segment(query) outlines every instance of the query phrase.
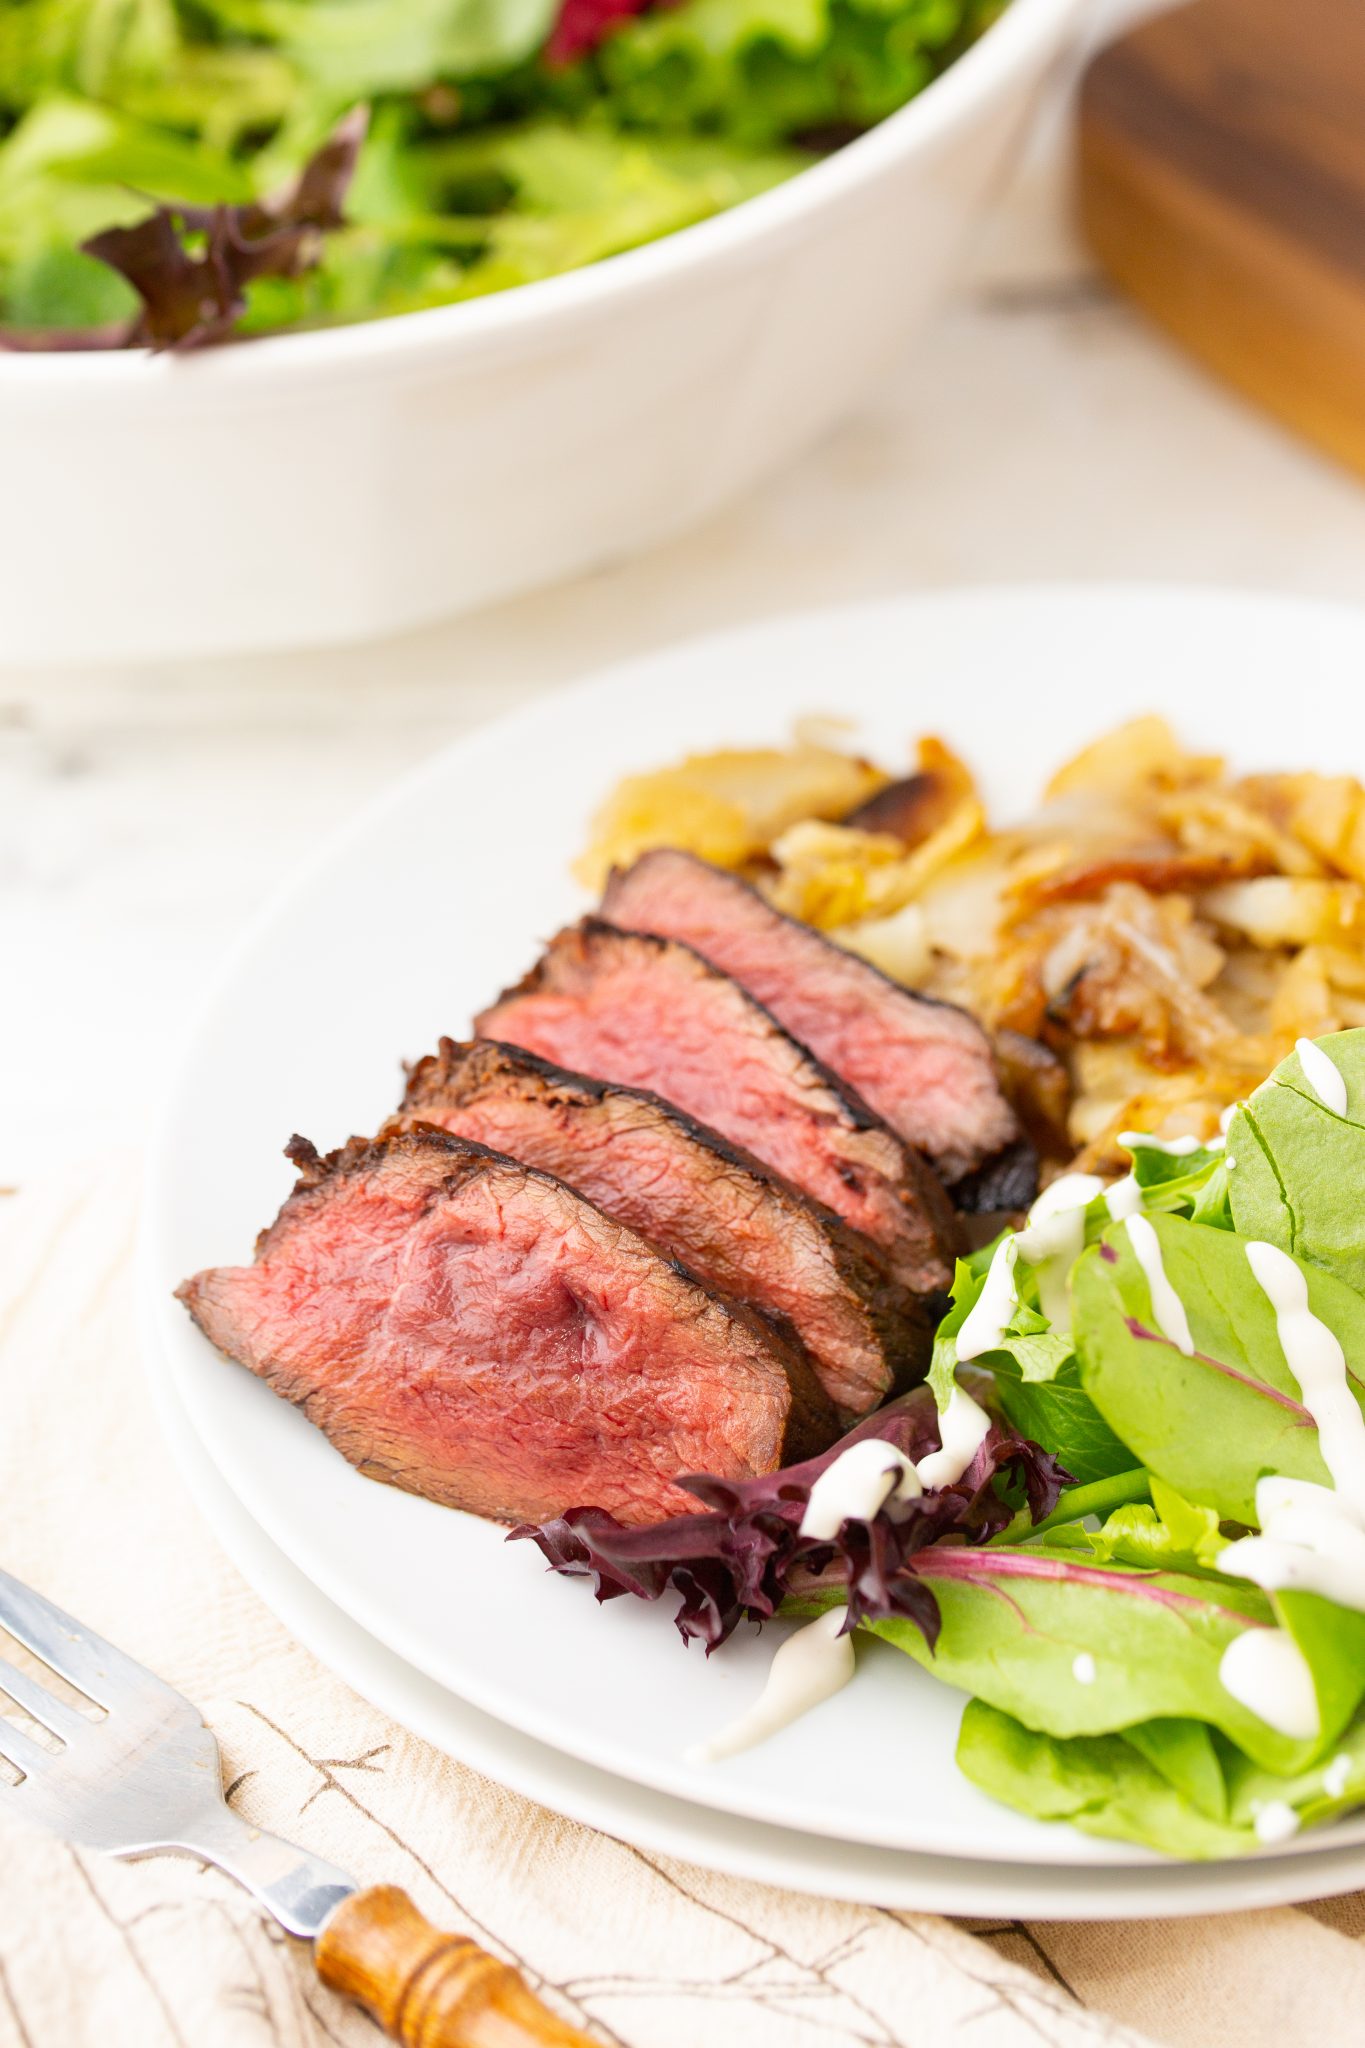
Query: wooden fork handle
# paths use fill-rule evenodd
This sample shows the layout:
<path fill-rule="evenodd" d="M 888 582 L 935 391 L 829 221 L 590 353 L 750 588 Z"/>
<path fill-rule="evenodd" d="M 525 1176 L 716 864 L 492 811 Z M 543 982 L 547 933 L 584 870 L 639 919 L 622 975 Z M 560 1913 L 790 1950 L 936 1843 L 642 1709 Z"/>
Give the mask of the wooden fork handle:
<path fill-rule="evenodd" d="M 588 2037 L 558 2018 L 533 1994 L 516 1971 L 467 1938 L 443 1932 L 431 1924 L 402 1889 L 382 1885 L 351 1895 L 336 1909 L 316 1939 L 314 1953 L 319 1976 L 326 1985 L 364 2006 L 392 2040 L 409 2048 L 598 2048 Z"/>

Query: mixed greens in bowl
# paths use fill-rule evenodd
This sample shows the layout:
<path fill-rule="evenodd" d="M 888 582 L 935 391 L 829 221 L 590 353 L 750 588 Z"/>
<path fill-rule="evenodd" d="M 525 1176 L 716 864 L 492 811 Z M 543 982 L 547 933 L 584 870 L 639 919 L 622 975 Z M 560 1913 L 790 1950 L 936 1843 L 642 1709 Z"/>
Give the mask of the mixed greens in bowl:
<path fill-rule="evenodd" d="M 904 105 L 983 31 L 1005 0 L 12 0 L 0 13 L 0 344 L 44 348 L 182 345 L 239 334 L 375 318 L 465 300 L 574 269 L 703 220 L 783 180 Z"/>

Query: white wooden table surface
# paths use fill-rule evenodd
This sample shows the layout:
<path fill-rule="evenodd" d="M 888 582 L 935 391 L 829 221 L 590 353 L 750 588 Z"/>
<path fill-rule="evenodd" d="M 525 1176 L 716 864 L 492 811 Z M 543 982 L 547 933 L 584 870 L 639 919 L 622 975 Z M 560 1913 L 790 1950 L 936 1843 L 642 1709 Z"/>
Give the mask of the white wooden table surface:
<path fill-rule="evenodd" d="M 301 854 L 387 780 L 481 720 L 603 663 L 672 639 L 787 609 L 962 582 L 1058 578 L 1159 578 L 1365 597 L 1365 488 L 1226 395 L 1106 293 L 1067 230 L 1059 151 L 1043 142 L 1015 181 L 948 311 L 855 417 L 789 472 L 675 546 L 562 588 L 392 643 L 333 653 L 79 674 L 0 674 L 0 1184 L 16 1184 L 48 1164 L 141 1139 L 188 1014 L 225 946 Z M 1286 759 L 1293 755 L 1292 696 L 1286 699 Z M 1102 670 L 1096 674 L 1096 725 L 1104 720 Z"/>

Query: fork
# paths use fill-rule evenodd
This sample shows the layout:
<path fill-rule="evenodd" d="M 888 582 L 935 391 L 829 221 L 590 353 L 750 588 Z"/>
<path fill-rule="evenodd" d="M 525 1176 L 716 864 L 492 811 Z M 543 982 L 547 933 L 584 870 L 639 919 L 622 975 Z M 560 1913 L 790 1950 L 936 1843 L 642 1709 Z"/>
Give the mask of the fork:
<path fill-rule="evenodd" d="M 0 1807 L 75 1842 L 127 1860 L 169 1851 L 190 1854 L 236 1878 L 292 1936 L 310 1941 L 322 1982 L 362 2005 L 392 2039 L 408 2048 L 595 2048 L 586 2036 L 554 2016 L 514 1970 L 468 1939 L 437 1930 L 398 1887 L 361 1888 L 346 1872 L 244 1822 L 224 1801 L 218 1743 L 193 1704 L 127 1655 L 13 1577 L 0 1570 L 0 1628 L 105 1715 L 93 1720 L 15 1664 L 0 1656 L 0 1691 L 28 1719 L 61 1744 L 55 1752 L 10 1719 L 0 1718 L 0 1754 L 20 1775 L 17 1784 L 0 1779 Z"/>

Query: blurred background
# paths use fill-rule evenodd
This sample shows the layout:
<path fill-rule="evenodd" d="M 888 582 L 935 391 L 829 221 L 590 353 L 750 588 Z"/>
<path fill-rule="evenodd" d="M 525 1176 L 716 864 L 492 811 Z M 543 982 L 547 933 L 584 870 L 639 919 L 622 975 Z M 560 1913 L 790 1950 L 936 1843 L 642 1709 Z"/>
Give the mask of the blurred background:
<path fill-rule="evenodd" d="M 787 610 L 948 584 L 1080 578 L 1190 581 L 1358 599 L 1365 584 L 1365 494 L 1349 463 L 1336 363 L 1315 374 L 1309 340 L 1336 335 L 1349 358 L 1351 308 L 1314 268 L 1314 245 L 1336 237 L 1343 272 L 1365 267 L 1351 233 L 1350 94 L 1365 87 L 1352 0 L 1270 11 L 1256 0 L 1220 0 L 1224 25 L 1245 7 L 1249 47 L 1273 13 L 1321 54 L 1335 24 L 1343 41 L 1328 63 L 1333 122 L 1320 117 L 1307 67 L 1280 77 L 1272 48 L 1259 87 L 1241 76 L 1194 141 L 1176 131 L 1160 64 L 1150 98 L 1121 70 L 1098 106 L 1112 149 L 1099 164 L 1104 203 L 1082 235 L 1076 187 L 1078 88 L 1088 54 L 1150 9 L 1092 5 L 1077 43 L 1053 66 L 956 262 L 948 301 L 844 419 L 794 462 L 675 540 L 546 589 L 393 639 L 323 651 L 0 669 L 0 946 L 5 994 L 0 1042 L 0 1183 L 141 1133 L 201 989 L 237 932 L 291 868 L 386 781 L 473 725 L 604 664 L 680 637 Z M 1274 227 L 1274 249 L 1221 276 L 1204 267 L 1200 241 L 1231 178 Z M 907 674 L 907 732 L 934 724 L 933 677 Z M 1293 313 L 1265 321 L 1276 266 Z M 78 614 L 88 598 L 74 576 L 61 601 Z M 1280 146 L 1266 161 L 1247 153 L 1257 132 Z M 1096 674 L 1095 727 L 1105 723 L 1103 672 Z M 1205 79 L 1198 44 L 1182 89 Z M 1047 703 L 1027 703 L 1020 719 L 1047 719 Z"/>

